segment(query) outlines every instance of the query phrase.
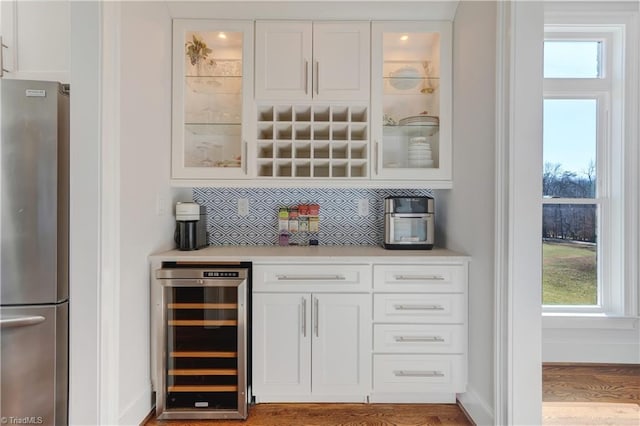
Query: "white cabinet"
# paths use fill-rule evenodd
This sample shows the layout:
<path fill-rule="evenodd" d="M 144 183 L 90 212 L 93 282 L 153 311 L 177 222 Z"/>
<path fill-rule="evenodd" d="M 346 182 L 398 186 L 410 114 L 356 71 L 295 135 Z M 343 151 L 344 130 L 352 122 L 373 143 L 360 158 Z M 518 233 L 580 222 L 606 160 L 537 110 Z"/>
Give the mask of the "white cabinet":
<path fill-rule="evenodd" d="M 254 293 L 252 313 L 253 319 L 253 331 L 252 361 L 253 367 L 253 392 L 260 400 L 265 395 L 309 395 L 311 391 L 311 332 L 309 328 L 311 321 L 311 303 L 309 294 L 268 294 Z"/>
<path fill-rule="evenodd" d="M 240 179 L 248 177 L 247 144 L 248 127 L 251 117 L 253 62 L 253 21 L 173 20 L 173 83 L 172 138 L 172 179 L 222 178 L 227 179 Z"/>
<path fill-rule="evenodd" d="M 372 27 L 372 59 L 371 129 L 375 155 L 373 179 L 394 180 L 413 179 L 431 183 L 431 187 L 444 188 L 452 186 L 452 42 L 450 22 L 373 22 Z"/>
<path fill-rule="evenodd" d="M 455 264 L 374 264 L 373 323 L 373 381 L 371 402 L 433 402 L 448 403 L 455 402 L 456 393 L 466 391 L 467 371 L 467 263 Z"/>
<path fill-rule="evenodd" d="M 253 392 L 258 402 L 306 402 L 364 402 L 370 389 L 371 306 L 369 294 L 347 293 L 361 289 L 369 283 L 362 281 L 370 278 L 370 267 L 361 265 L 351 266 L 310 265 L 261 265 L 254 268 L 253 321 Z"/>
<path fill-rule="evenodd" d="M 70 76 L 70 4 L 69 0 L 41 1 L 11 1 L 1 1 L 1 36 L 2 47 L 1 51 L 2 77 L 26 80 L 37 80 L 58 81 L 69 84 Z"/>
<path fill-rule="evenodd" d="M 256 25 L 256 60 L 255 87 L 257 100 L 307 100 L 331 101 L 342 100 L 355 101 L 368 100 L 370 91 L 370 70 L 369 66 L 370 50 L 370 27 L 368 22 L 314 22 L 258 21 Z"/>

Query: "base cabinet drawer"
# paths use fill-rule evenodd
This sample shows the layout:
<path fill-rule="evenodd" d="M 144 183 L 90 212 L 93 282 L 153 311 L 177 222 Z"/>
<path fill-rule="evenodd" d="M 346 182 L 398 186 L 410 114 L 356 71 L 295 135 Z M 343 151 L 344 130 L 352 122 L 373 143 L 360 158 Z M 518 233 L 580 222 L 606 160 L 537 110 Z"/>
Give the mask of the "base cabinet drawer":
<path fill-rule="evenodd" d="M 278 292 L 304 291 L 323 292 L 366 292 L 371 290 L 371 265 L 346 264 L 342 265 L 328 264 L 269 264 L 265 265 L 255 264 L 253 270 L 253 291 Z"/>
<path fill-rule="evenodd" d="M 431 293 L 436 292 L 453 293 L 466 291 L 467 274 L 466 265 L 374 265 L 374 287 L 375 291 L 392 292 L 427 292 Z"/>
<path fill-rule="evenodd" d="M 466 352 L 466 328 L 462 325 L 416 324 L 375 324 L 374 329 L 374 352 L 379 353 L 438 353 L 461 354 Z"/>
<path fill-rule="evenodd" d="M 395 355 L 375 354 L 373 358 L 373 391 L 378 393 L 389 392 L 465 392 L 466 367 L 463 355 Z"/>
<path fill-rule="evenodd" d="M 466 300 L 464 294 L 374 294 L 374 321 L 379 322 L 414 323 L 464 323 L 466 319 Z"/>

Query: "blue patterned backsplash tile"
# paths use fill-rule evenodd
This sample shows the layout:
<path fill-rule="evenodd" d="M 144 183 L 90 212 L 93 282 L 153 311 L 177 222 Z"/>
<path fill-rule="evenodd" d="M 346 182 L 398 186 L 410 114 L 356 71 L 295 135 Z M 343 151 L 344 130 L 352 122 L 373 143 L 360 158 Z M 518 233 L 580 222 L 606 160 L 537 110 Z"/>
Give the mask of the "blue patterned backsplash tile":
<path fill-rule="evenodd" d="M 193 188 L 193 201 L 206 206 L 208 224 L 209 244 L 217 246 L 228 245 L 275 245 L 278 241 L 278 208 L 313 203 L 320 205 L 319 245 L 381 245 L 383 240 L 383 199 L 388 196 L 433 196 L 432 190 L 365 189 L 271 188 Z M 238 216 L 238 199 L 248 198 L 249 211 L 247 216 Z M 358 202 L 361 198 L 368 200 L 369 211 L 367 216 L 358 216 Z"/>

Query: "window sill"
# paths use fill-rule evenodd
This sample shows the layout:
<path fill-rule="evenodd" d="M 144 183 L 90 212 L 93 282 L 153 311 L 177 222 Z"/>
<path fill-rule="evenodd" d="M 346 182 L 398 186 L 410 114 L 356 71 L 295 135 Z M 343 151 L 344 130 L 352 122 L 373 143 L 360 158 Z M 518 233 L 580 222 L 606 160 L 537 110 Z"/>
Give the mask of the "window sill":
<path fill-rule="evenodd" d="M 622 316 L 611 316 L 604 314 L 592 314 L 584 313 L 580 314 L 574 313 L 542 313 L 542 329 L 598 329 L 621 330 L 627 330 L 638 329 L 640 318 L 636 317 Z"/>

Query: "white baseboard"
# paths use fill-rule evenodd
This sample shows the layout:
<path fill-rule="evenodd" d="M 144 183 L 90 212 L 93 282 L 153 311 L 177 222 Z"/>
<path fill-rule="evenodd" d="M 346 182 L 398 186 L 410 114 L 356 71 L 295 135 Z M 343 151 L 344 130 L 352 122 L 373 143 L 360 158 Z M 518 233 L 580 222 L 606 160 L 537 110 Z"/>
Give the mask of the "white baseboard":
<path fill-rule="evenodd" d="M 125 425 L 131 425 L 138 426 L 142 420 L 146 418 L 149 414 L 152 406 L 151 401 L 151 393 L 150 389 L 144 389 L 132 402 L 121 411 L 119 418 L 118 425 L 124 426 Z"/>
<path fill-rule="evenodd" d="M 363 395 L 338 395 L 336 396 L 328 395 L 263 395 L 255 395 L 255 403 L 332 403 L 366 403 L 366 397 Z"/>
<path fill-rule="evenodd" d="M 418 403 L 451 404 L 455 403 L 456 399 L 455 393 L 387 393 L 380 392 L 370 394 L 369 402 L 374 403 Z"/>
<path fill-rule="evenodd" d="M 640 350 L 638 345 L 634 343 L 605 343 L 583 342 L 559 342 L 555 341 L 551 343 L 543 341 L 542 348 L 542 362 L 585 363 L 626 364 L 640 364 Z"/>
<path fill-rule="evenodd" d="M 494 425 L 494 418 L 493 411 L 486 402 L 479 398 L 478 394 L 473 389 L 468 386 L 467 388 L 467 392 L 460 394 L 459 393 L 457 398 L 459 403 L 474 423 L 479 426 Z"/>

